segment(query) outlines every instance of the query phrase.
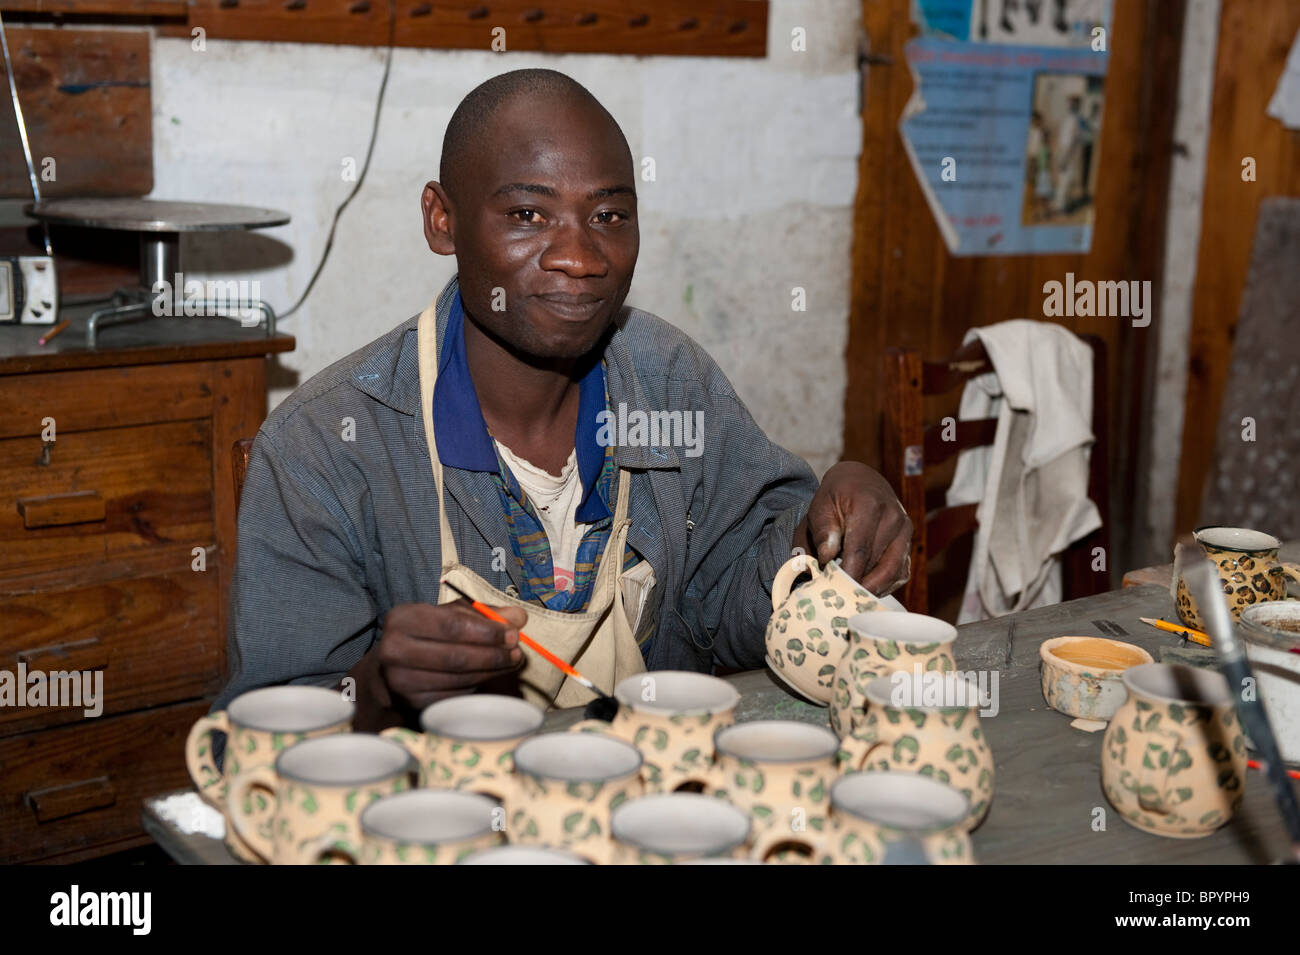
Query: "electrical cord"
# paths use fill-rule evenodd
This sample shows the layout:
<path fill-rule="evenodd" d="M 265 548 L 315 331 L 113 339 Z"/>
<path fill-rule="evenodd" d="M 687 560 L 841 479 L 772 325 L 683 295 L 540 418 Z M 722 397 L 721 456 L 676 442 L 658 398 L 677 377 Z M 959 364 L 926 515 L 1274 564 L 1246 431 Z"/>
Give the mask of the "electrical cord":
<path fill-rule="evenodd" d="M 394 47 L 396 14 L 395 9 L 395 0 L 389 0 L 389 33 L 386 60 L 375 107 L 370 140 L 365 159 L 354 187 L 336 209 L 320 260 L 306 287 L 296 303 L 278 317 L 282 320 L 291 316 L 302 306 L 319 278 L 328 259 L 334 240 L 337 227 L 342 214 L 363 186 L 373 155 L 385 93 L 390 74 Z"/>

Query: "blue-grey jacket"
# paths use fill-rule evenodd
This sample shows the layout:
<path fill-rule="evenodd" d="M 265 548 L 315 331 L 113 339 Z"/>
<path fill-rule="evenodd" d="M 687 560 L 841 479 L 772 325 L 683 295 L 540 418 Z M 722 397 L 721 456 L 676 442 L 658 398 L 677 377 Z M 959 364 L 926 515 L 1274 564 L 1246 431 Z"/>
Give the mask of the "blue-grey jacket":
<path fill-rule="evenodd" d="M 215 707 L 252 688 L 279 683 L 336 684 L 378 640 L 386 611 L 403 602 L 438 602 L 440 557 L 438 503 L 420 409 L 416 317 L 308 380 L 270 414 L 255 440 L 239 508 L 237 566 L 231 592 L 228 681 Z M 617 446 L 615 463 L 632 472 L 629 543 L 654 568 L 656 583 L 641 618 L 638 639 L 654 628 L 646 659 L 648 668 L 709 671 L 715 666 L 762 667 L 772 577 L 790 554 L 792 535 L 818 485 L 807 463 L 767 439 L 710 355 L 681 331 L 650 313 L 625 307 L 604 352 L 610 407 L 629 410 L 703 412 L 702 454 L 671 446 Z M 462 562 L 503 591 L 522 583 L 515 560 L 493 560 L 493 548 L 510 539 L 496 488 L 488 473 L 446 468 L 447 514 Z M 456 281 L 454 277 L 437 300 L 439 354 Z"/>

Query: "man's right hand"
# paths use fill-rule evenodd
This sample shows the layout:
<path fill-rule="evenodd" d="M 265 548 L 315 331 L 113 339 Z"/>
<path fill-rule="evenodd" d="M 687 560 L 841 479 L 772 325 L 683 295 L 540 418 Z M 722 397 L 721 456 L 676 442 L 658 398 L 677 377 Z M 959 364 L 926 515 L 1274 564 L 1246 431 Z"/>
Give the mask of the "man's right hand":
<path fill-rule="evenodd" d="M 380 641 L 350 673 L 357 678 L 357 713 L 354 722 L 356 730 L 371 730 L 400 722 L 399 709 L 418 713 L 432 702 L 470 691 L 479 685 L 511 673 L 521 665 L 523 658 L 518 633 L 528 617 L 521 608 L 493 607 L 510 625 L 498 623 L 476 612 L 466 600 L 444 604 L 410 603 L 394 606 L 384 618 Z"/>

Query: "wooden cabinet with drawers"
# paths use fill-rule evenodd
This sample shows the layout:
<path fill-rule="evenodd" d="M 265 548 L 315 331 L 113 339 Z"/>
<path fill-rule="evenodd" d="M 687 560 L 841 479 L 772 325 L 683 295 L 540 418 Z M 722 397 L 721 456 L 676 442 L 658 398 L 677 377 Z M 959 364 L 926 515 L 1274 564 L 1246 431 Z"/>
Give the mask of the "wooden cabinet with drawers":
<path fill-rule="evenodd" d="M 107 329 L 94 350 L 84 347 L 84 323 L 76 322 L 44 349 L 35 344 L 45 327 L 0 325 L 0 863 L 79 860 L 145 843 L 139 820 L 143 797 L 187 784 L 183 747 L 189 727 L 206 709 L 225 677 L 226 597 L 235 550 L 235 507 L 230 450 L 237 439 L 254 435 L 266 414 L 266 356 L 293 348 L 293 339 L 217 318 L 161 319 Z M 74 689 L 103 688 L 92 708 Z M 49 691 L 33 705 L 31 693 L 38 684 Z M 21 699 L 17 685 L 20 674 L 28 678 Z"/>

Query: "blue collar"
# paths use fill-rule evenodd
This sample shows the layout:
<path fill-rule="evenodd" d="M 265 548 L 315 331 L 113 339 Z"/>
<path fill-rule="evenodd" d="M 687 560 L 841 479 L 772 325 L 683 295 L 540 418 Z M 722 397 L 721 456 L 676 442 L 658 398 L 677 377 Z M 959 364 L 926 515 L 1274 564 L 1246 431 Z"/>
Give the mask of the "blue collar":
<path fill-rule="evenodd" d="M 458 289 L 453 299 L 445 330 L 433 400 L 433 419 L 439 459 L 444 466 L 470 471 L 498 473 L 499 467 L 494 445 L 485 423 L 465 355 L 463 303 Z M 596 362 L 580 382 L 578 423 L 575 432 L 575 450 L 584 495 L 575 515 L 581 523 L 594 523 L 611 515 L 608 504 L 596 490 L 606 451 L 597 441 L 599 425 L 597 416 L 607 408 L 605 372 L 603 360 Z"/>

